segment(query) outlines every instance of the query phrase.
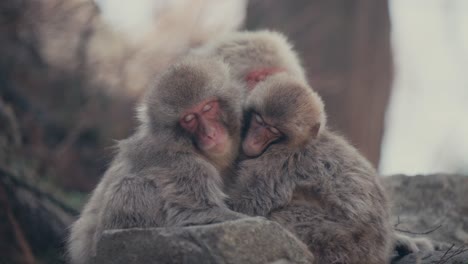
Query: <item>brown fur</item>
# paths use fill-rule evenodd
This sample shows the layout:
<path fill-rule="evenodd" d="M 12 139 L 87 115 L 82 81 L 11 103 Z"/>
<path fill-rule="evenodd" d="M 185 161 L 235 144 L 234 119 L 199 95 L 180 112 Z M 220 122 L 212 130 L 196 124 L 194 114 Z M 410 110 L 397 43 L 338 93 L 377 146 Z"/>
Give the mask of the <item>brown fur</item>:
<path fill-rule="evenodd" d="M 321 100 L 301 81 L 285 75 L 278 74 L 259 84 L 247 98 L 246 109 L 256 112 L 278 128 L 285 135 L 282 139 L 270 145 L 262 155 L 257 158 L 239 162 L 237 187 L 230 193 L 229 203 L 233 209 L 246 214 L 265 216 L 280 223 L 294 233 L 309 246 L 318 263 L 389 263 L 392 239 L 392 229 L 389 223 L 389 210 L 387 199 L 374 169 L 354 148 L 341 137 L 325 128 L 321 130 L 316 139 L 312 135 L 315 122 L 321 119 L 320 109 L 322 109 Z"/>
<path fill-rule="evenodd" d="M 250 72 L 267 68 L 280 69 L 256 85 L 251 93 L 245 110 L 248 118 L 253 109 L 259 109 L 264 119 L 285 133 L 282 144 L 276 144 L 275 148 L 281 148 L 290 153 L 302 148 L 308 144 L 314 144 L 310 141 L 319 135 L 326 126 L 326 117 L 320 97 L 315 93 L 307 83 L 306 77 L 298 56 L 285 36 L 280 33 L 266 30 L 237 32 L 221 36 L 194 52 L 209 57 L 217 56 L 230 65 L 232 76 L 241 84 L 240 88 L 248 96 L 250 88 L 245 78 Z M 252 201 L 246 203 L 258 203 L 257 206 L 242 208 L 253 215 L 266 215 L 271 207 L 279 206 L 290 199 L 294 200 L 295 205 L 305 205 L 317 207 L 322 201 L 319 195 L 309 191 L 306 187 L 294 185 L 294 191 L 291 199 L 291 192 L 292 186 L 288 181 L 283 181 L 283 186 L 277 187 L 272 191 L 283 198 L 273 200 L 269 198 L 271 194 L 269 191 L 261 192 L 255 197 L 251 197 Z M 413 252 L 432 248 L 429 240 L 415 240 L 409 237 L 393 233 L 394 245 L 400 252 Z M 276 156 L 270 160 L 266 159 L 258 175 L 277 175 L 283 168 L 275 167 Z M 225 179 L 229 181 L 229 186 L 233 185 L 231 176 L 235 174 L 230 171 Z M 297 87 L 311 90 L 310 93 L 303 90 L 298 93 L 292 93 Z M 237 205 L 242 207 L 242 198 Z M 272 114 L 272 119 L 267 115 Z M 272 184 L 277 184 L 273 179 Z M 241 164 L 241 168 L 247 164 Z M 388 230 L 382 230 L 383 234 Z"/>
<path fill-rule="evenodd" d="M 228 168 L 235 158 L 239 141 L 242 117 L 241 102 L 242 94 L 232 86 L 234 82 L 229 77 L 228 67 L 220 61 L 210 59 L 188 58 L 172 67 L 160 77 L 154 86 L 148 92 L 143 101 L 139 116 L 141 124 L 136 133 L 129 138 L 120 142 L 118 146 L 118 154 L 94 191 L 89 201 L 84 208 L 80 217 L 72 227 L 68 247 L 72 263 L 88 263 L 89 259 L 95 254 L 96 244 L 104 230 L 111 229 L 139 227 L 159 227 L 182 226 L 194 224 L 206 224 L 245 217 L 228 209 L 224 202 L 225 195 L 222 190 L 222 179 L 219 171 Z M 220 123 L 228 130 L 231 149 L 224 156 L 213 161 L 208 153 L 203 153 L 195 147 L 193 140 L 187 132 L 180 127 L 179 122 L 182 113 L 199 102 L 212 97 L 218 98 L 222 112 Z"/>

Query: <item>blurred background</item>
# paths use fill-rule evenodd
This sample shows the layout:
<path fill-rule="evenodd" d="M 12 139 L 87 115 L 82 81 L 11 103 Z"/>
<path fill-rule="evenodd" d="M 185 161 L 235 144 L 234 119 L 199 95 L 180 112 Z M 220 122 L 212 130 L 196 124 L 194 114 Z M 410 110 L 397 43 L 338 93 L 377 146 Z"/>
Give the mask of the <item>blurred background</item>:
<path fill-rule="evenodd" d="M 306 0 L 284 1 L 260 0 L 148 0 L 128 1 L 106 0 L 1 0 L 0 9 L 0 263 L 63 263 L 63 242 L 67 227 L 78 213 L 89 192 L 93 189 L 112 158 L 115 141 L 127 137 L 135 127 L 135 103 L 157 73 L 190 50 L 223 33 L 241 29 L 275 29 L 287 35 L 299 53 L 312 85 L 324 99 L 331 128 L 343 134 L 385 175 L 402 173 L 410 175 L 440 172 L 468 174 L 468 4 L 466 0 Z"/>

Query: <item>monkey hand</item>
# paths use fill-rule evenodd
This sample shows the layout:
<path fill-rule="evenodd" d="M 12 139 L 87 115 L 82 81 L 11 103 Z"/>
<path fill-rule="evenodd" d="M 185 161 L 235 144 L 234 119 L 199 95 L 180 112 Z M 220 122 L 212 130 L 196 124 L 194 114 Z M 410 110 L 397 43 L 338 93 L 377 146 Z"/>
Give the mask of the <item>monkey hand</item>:
<path fill-rule="evenodd" d="M 186 220 L 181 222 L 178 226 L 184 226 L 205 225 L 236 220 L 249 217 L 243 214 L 235 212 L 226 208 L 225 209 L 221 208 L 214 208 L 210 210 L 203 213 L 194 213 L 190 218 Z"/>
<path fill-rule="evenodd" d="M 432 241 L 430 239 L 422 237 L 418 238 L 412 237 L 406 235 L 400 234 L 395 234 L 395 244 L 394 248 L 398 253 L 399 256 L 403 256 L 408 254 L 422 252 L 432 251 L 436 249 L 436 247 Z"/>

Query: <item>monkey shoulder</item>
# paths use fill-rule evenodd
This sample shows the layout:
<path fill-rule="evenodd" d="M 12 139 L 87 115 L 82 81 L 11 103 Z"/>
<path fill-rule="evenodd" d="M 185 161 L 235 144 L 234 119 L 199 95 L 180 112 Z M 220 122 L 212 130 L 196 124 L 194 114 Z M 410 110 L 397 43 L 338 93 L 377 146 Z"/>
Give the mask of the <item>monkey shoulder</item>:
<path fill-rule="evenodd" d="M 368 160 L 360 154 L 358 150 L 349 143 L 343 136 L 328 130 L 325 130 L 317 140 L 309 142 L 309 143 L 301 153 L 303 157 L 307 160 L 306 164 L 310 164 L 319 168 L 324 168 L 331 173 L 352 173 L 352 172 L 368 174 L 375 174 L 375 170 Z"/>
<path fill-rule="evenodd" d="M 186 153 L 180 153 L 180 155 L 175 155 L 171 161 L 160 161 L 159 163 L 141 168 L 132 168 L 128 166 L 115 163 L 106 176 L 113 178 L 113 181 L 109 181 L 104 190 L 105 194 L 102 203 L 102 225 L 104 229 L 117 228 L 140 227 L 156 227 L 166 225 L 167 204 L 185 200 L 195 195 L 190 191 L 195 186 L 217 186 L 221 184 L 221 180 L 215 168 L 195 155 Z M 208 189 L 213 192 L 216 188 Z M 190 202 L 195 203 L 193 198 Z M 211 175 L 215 175 L 215 177 L 208 177 Z"/>
<path fill-rule="evenodd" d="M 360 155 L 344 138 L 330 131 L 324 131 L 320 137 L 313 141 L 311 141 L 302 149 L 292 155 L 294 176 L 298 186 L 305 186 L 316 191 L 329 192 L 359 192 L 360 189 L 362 193 L 368 192 L 371 185 L 376 185 L 376 172 L 367 160 Z M 366 187 L 359 188 L 364 184 Z"/>
<path fill-rule="evenodd" d="M 161 197 L 162 190 L 151 181 L 143 178 L 125 178 L 120 181 L 110 188 L 114 192 L 109 193 L 103 207 L 102 218 L 102 225 L 103 229 L 142 227 L 156 227 L 162 225 L 159 215 L 163 215 L 163 205 Z"/>
<path fill-rule="evenodd" d="M 294 152 L 290 157 L 290 159 L 296 169 L 295 172 L 300 180 L 305 180 L 320 177 L 321 179 L 336 176 L 340 171 L 340 167 L 345 160 L 342 154 L 343 150 L 340 143 L 334 135 L 328 132 L 321 134 L 317 139 L 311 140 L 302 148 Z"/>
<path fill-rule="evenodd" d="M 103 229 L 141 227 L 156 227 L 165 225 L 165 217 L 166 211 L 164 208 L 165 204 L 171 199 L 173 192 L 177 192 L 175 187 L 180 179 L 180 175 L 185 174 L 184 170 L 187 166 L 177 160 L 173 160 L 173 165 L 163 162 L 159 162 L 149 166 L 140 167 L 133 165 L 125 164 L 128 160 L 124 159 L 119 162 L 115 162 L 103 178 L 106 185 L 103 189 L 104 193 L 101 203 L 101 225 Z M 176 163 L 180 166 L 177 170 Z M 112 180 L 107 180 L 107 178 L 112 178 Z"/>
<path fill-rule="evenodd" d="M 90 208 L 85 211 L 89 210 L 98 217 L 97 229 L 101 230 L 106 229 L 135 227 L 158 226 L 150 219 L 156 219 L 154 215 L 160 212 L 160 197 L 161 189 L 152 181 L 144 177 L 144 174 L 138 174 L 131 171 L 125 161 L 118 159 L 114 161 L 99 183 L 86 207 Z"/>
<path fill-rule="evenodd" d="M 209 163 L 200 156 L 193 152 L 182 150 L 175 150 L 167 151 L 160 146 L 155 146 L 150 142 L 142 148 L 145 139 L 131 138 L 124 141 L 119 144 L 119 152 L 106 172 L 92 197 L 103 197 L 99 203 L 103 204 L 108 203 L 114 206 L 117 209 L 109 212 L 116 212 L 125 207 L 125 204 L 129 204 L 140 201 L 143 205 L 138 208 L 146 208 L 145 201 L 157 204 L 158 200 L 164 199 L 168 195 L 166 191 L 169 190 L 177 191 L 178 187 L 185 188 L 185 186 L 180 186 L 179 182 L 212 182 L 217 185 L 221 180 L 218 172 L 214 166 Z"/>

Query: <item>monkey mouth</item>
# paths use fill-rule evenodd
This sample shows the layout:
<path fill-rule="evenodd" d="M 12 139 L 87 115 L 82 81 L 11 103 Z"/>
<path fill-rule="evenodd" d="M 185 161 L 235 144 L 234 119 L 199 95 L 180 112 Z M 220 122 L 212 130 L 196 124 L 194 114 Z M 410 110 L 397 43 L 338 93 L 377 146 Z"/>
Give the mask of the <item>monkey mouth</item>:
<path fill-rule="evenodd" d="M 278 140 L 280 136 L 275 134 L 271 133 L 269 129 L 263 125 L 259 125 L 252 121 L 252 123 L 248 130 L 246 135 L 242 143 L 242 149 L 244 154 L 249 157 L 256 157 L 261 155 L 269 146 L 269 145 Z"/>
<path fill-rule="evenodd" d="M 216 133 L 209 135 L 203 134 L 199 135 L 197 142 L 198 144 L 199 149 L 205 152 L 208 152 L 216 154 L 223 154 L 225 151 L 227 138 L 226 133 L 220 132 L 222 133 Z"/>
<path fill-rule="evenodd" d="M 218 141 L 217 143 L 217 140 L 210 138 L 205 137 L 201 137 L 198 141 L 198 145 L 201 150 L 205 151 L 209 151 L 214 149 L 218 146 L 220 145 Z"/>
<path fill-rule="evenodd" d="M 247 137 L 242 144 L 242 149 L 244 154 L 247 156 L 252 158 L 260 156 L 266 149 L 271 142 L 272 141 L 266 140 L 260 140 L 256 138 Z"/>

